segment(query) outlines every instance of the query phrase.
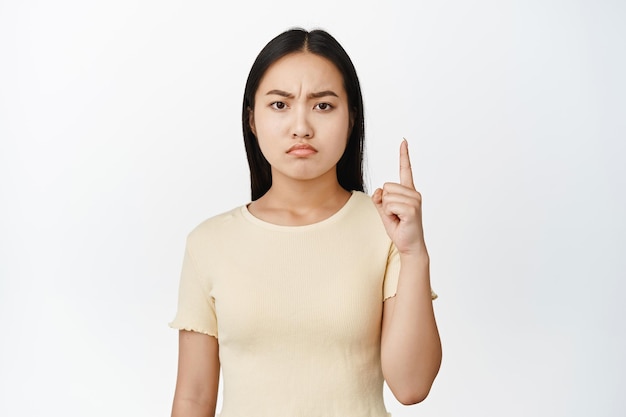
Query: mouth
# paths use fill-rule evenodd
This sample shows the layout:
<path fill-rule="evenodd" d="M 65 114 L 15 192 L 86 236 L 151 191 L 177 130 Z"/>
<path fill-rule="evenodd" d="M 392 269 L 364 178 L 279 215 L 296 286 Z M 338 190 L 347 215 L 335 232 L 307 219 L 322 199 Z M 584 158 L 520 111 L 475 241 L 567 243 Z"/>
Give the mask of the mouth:
<path fill-rule="evenodd" d="M 302 157 L 312 155 L 318 152 L 313 146 L 305 143 L 299 143 L 295 144 L 288 149 L 286 153 L 293 156 Z"/>

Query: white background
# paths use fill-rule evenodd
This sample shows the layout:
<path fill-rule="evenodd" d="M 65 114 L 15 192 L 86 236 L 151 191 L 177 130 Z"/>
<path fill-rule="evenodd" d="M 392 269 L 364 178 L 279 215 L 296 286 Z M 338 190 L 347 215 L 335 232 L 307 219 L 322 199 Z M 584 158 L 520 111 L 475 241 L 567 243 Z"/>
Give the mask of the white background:
<path fill-rule="evenodd" d="M 244 83 L 254 57 L 268 40 L 289 27 L 326 28 L 345 46 L 359 71 L 366 105 L 369 189 L 397 178 L 397 149 L 402 136 L 409 138 L 417 186 L 424 196 L 425 230 L 432 262 L 432 284 L 440 296 L 435 305 L 444 347 L 444 362 L 430 395 L 420 406 L 402 407 L 387 393 L 387 406 L 394 416 L 617 416 L 626 415 L 626 310 L 624 306 L 626 267 L 626 112 L 625 3 L 620 1 L 440 1 L 436 2 L 330 1 L 304 2 L 114 1 L 0 1 L 0 409 L 1 416 L 169 416 L 176 372 L 177 332 L 166 327 L 175 314 L 178 280 L 186 234 L 203 219 L 249 201 L 249 183 L 239 117 Z"/>

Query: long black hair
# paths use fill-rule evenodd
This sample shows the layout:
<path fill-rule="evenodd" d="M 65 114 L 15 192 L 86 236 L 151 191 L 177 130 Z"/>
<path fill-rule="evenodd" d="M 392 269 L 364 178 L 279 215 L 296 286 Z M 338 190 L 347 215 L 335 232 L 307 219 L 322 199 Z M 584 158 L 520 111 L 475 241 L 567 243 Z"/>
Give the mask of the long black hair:
<path fill-rule="evenodd" d="M 328 32 L 320 30 L 307 31 L 298 27 L 284 32 L 274 38 L 262 49 L 252 66 L 245 86 L 242 113 L 242 123 L 244 140 L 250 172 L 251 184 L 251 197 L 253 201 L 264 195 L 272 185 L 272 180 L 270 164 L 263 155 L 250 125 L 250 112 L 254 110 L 256 92 L 262 77 L 270 66 L 282 57 L 295 52 L 309 52 L 325 58 L 332 62 L 342 74 L 353 124 L 344 153 L 337 164 L 337 176 L 339 184 L 346 190 L 364 191 L 363 170 L 364 136 L 364 123 L 363 104 L 360 84 L 353 63 L 341 45 Z"/>

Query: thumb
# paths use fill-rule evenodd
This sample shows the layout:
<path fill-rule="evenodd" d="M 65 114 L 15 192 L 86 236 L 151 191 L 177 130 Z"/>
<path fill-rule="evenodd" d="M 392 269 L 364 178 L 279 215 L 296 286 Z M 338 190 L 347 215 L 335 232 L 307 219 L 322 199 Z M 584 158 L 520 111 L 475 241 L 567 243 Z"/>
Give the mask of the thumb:
<path fill-rule="evenodd" d="M 382 195 L 383 197 L 383 193 L 382 189 L 378 188 L 377 188 L 372 195 L 372 200 L 381 217 L 384 219 L 385 217 L 383 209 L 383 200 Z"/>
<path fill-rule="evenodd" d="M 379 188 L 375 190 L 372 196 L 372 200 L 377 210 L 382 222 L 385 229 L 391 239 L 393 231 L 397 220 L 392 217 L 388 216 L 385 212 L 383 208 L 383 190 Z"/>
<path fill-rule="evenodd" d="M 379 188 L 377 188 L 372 195 L 372 197 L 371 197 L 374 204 L 378 207 L 382 206 L 382 190 Z"/>

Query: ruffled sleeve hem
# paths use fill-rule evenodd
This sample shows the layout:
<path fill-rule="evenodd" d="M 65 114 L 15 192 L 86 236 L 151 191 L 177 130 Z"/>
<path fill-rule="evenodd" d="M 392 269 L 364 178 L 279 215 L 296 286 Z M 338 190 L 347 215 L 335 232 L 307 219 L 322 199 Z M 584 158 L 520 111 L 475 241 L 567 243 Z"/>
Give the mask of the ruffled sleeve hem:
<path fill-rule="evenodd" d="M 170 328 L 179 330 L 192 331 L 198 333 L 205 334 L 216 338 L 217 340 L 218 336 L 217 331 L 211 330 L 206 329 L 201 326 L 197 326 L 193 325 L 179 323 L 175 320 L 167 324 Z"/>
<path fill-rule="evenodd" d="M 431 300 L 434 300 L 438 298 L 438 296 L 431 288 Z M 390 295 L 385 297 L 383 300 L 383 302 L 387 300 L 396 296 L 396 293 L 394 293 Z"/>

